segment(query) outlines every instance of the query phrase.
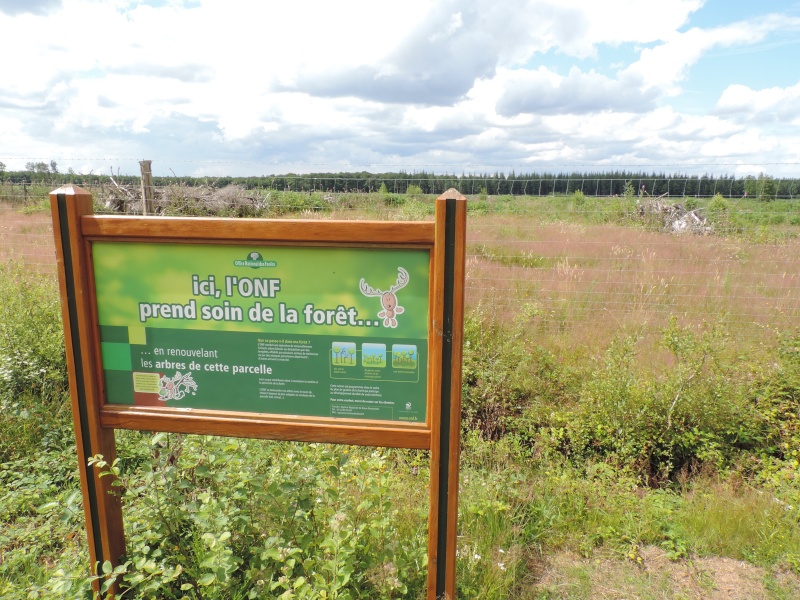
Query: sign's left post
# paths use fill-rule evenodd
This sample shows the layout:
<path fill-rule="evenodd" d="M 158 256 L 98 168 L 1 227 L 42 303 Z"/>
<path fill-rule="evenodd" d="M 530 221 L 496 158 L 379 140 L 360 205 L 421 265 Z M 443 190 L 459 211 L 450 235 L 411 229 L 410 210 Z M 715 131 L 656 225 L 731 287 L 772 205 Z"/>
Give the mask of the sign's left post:
<path fill-rule="evenodd" d="M 92 194 L 76 186 L 66 186 L 50 192 L 50 200 L 56 251 L 72 409 L 90 558 L 93 574 L 107 562 L 116 567 L 126 551 L 120 499 L 118 493 L 112 493 L 112 477 L 100 477 L 99 469 L 88 465 L 89 458 L 99 454 L 110 464 L 117 457 L 114 430 L 101 427 L 100 419 L 102 396 L 97 366 L 99 362 L 92 306 L 93 288 L 91 277 L 91 246 L 82 233 L 80 217 L 93 214 Z M 94 588 L 99 589 L 101 583 L 97 580 Z"/>

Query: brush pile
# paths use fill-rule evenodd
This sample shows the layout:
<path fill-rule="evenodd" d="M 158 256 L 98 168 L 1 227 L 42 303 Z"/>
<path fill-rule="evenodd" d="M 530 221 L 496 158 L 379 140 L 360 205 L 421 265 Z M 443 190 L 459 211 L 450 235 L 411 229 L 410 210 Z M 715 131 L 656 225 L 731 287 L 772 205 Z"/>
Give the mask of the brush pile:
<path fill-rule="evenodd" d="M 663 230 L 677 234 L 688 233 L 702 235 L 707 235 L 713 233 L 713 228 L 707 218 L 702 217 L 698 214 L 699 210 L 687 210 L 681 203 L 672 204 L 664 200 L 666 195 L 639 201 L 637 211 L 640 218 L 651 221 L 656 220 L 663 224 Z"/>

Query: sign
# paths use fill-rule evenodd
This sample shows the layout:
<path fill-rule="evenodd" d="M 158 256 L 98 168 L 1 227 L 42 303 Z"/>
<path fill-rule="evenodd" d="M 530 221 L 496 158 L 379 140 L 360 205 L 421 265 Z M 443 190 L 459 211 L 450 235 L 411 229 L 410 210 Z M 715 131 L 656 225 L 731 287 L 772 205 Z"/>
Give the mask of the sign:
<path fill-rule="evenodd" d="M 429 280 L 430 252 L 413 249 L 259 246 L 98 242 L 93 243 L 93 265 L 104 381 L 107 404 L 215 410 L 388 421 L 425 422 L 427 411 Z"/>
<path fill-rule="evenodd" d="M 128 429 L 421 449 L 430 450 L 430 496 L 428 548 L 428 599 L 454 598 L 458 497 L 466 226 L 466 199 L 453 189 L 437 198 L 435 222 L 325 221 L 109 216 L 94 215 L 91 194 L 70 185 L 50 193 L 78 463 L 82 487 L 90 563 L 119 565 L 126 550 L 122 506 L 111 479 L 88 466 L 89 458 L 101 454 L 109 464 L 116 459 L 115 429 Z"/>

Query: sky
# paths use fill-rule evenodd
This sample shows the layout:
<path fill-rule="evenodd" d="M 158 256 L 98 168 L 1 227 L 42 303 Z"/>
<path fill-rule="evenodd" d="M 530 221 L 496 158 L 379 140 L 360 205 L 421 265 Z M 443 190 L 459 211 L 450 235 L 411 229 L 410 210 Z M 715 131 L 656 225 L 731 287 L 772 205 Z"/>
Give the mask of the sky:
<path fill-rule="evenodd" d="M 797 176 L 800 171 L 800 1 L 782 0 L 390 0 L 0 0 L 0 159 L 10 171 L 24 168 L 25 163 L 55 160 L 61 172 L 138 174 L 138 160 L 152 159 L 154 175 L 237 176 L 339 171 L 468 173 L 599 172 L 614 170 L 696 174 Z"/>

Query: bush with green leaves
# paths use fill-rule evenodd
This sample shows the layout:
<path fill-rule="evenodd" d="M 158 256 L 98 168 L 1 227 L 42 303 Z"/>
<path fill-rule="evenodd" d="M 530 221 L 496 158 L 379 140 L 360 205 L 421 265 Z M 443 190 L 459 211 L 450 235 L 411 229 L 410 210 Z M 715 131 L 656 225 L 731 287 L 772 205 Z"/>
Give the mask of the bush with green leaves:
<path fill-rule="evenodd" d="M 508 434 L 527 439 L 531 439 L 532 420 L 531 413 L 541 407 L 559 403 L 569 397 L 572 392 L 571 377 L 550 352 L 529 341 L 531 324 L 538 316 L 538 308 L 532 304 L 524 305 L 516 318 L 510 323 L 506 323 L 488 306 L 480 306 L 466 317 L 464 333 L 462 395 L 462 427 L 465 433 L 478 430 L 485 439 L 496 440 Z"/>
<path fill-rule="evenodd" d="M 763 375 L 756 398 L 759 409 L 768 427 L 768 436 L 752 466 L 755 471 L 757 480 L 773 492 L 789 506 L 794 508 L 796 515 L 800 518 L 800 428 L 800 333 L 782 334 L 779 348 L 778 361 L 774 368 Z"/>
<path fill-rule="evenodd" d="M 59 297 L 54 281 L 29 272 L 22 263 L 0 263 L 0 463 L 22 457 L 31 445 L 40 444 L 61 448 L 68 443 L 63 437 L 70 406 L 64 402 L 68 384 Z"/>
<path fill-rule="evenodd" d="M 64 344 L 61 323 L 61 307 L 57 289 L 52 279 L 31 272 L 21 263 L 0 263 L 0 399 L 9 400 L 21 394 L 32 394 L 47 400 L 60 399 L 68 384 L 67 379 Z"/>
<path fill-rule="evenodd" d="M 736 363 L 725 361 L 723 350 L 727 337 L 721 326 L 711 326 L 701 329 L 679 326 L 674 317 L 664 329 L 661 343 L 673 356 L 662 372 L 648 373 L 636 365 L 636 346 L 639 336 L 631 335 L 615 340 L 582 387 L 577 404 L 557 415 L 553 425 L 540 439 L 547 445 L 559 448 L 576 462 L 602 460 L 635 474 L 645 483 L 662 482 L 680 473 L 704 465 L 718 470 L 731 465 L 741 456 L 742 451 L 757 448 L 765 434 L 764 421 L 751 400 L 751 388 Z"/>
<path fill-rule="evenodd" d="M 465 319 L 463 367 L 462 427 L 467 431 L 478 430 L 485 439 L 499 439 L 513 426 L 511 421 L 521 413 L 531 393 L 526 378 L 525 364 L 529 362 L 529 356 L 522 341 L 524 330 L 520 319 L 509 331 L 504 330 L 504 326 L 485 314 L 485 309 L 481 309 Z"/>
<path fill-rule="evenodd" d="M 151 458 L 137 469 L 119 459 L 110 465 L 98 456 L 91 462 L 114 480 L 126 506 L 128 553 L 124 568 L 112 574 L 126 592 L 122 596 L 173 598 L 320 598 L 339 599 L 408 597 L 419 593 L 426 583 L 425 514 L 400 515 L 390 485 L 391 475 L 384 452 L 314 444 L 264 443 L 242 440 L 159 434 L 150 439 Z"/>

